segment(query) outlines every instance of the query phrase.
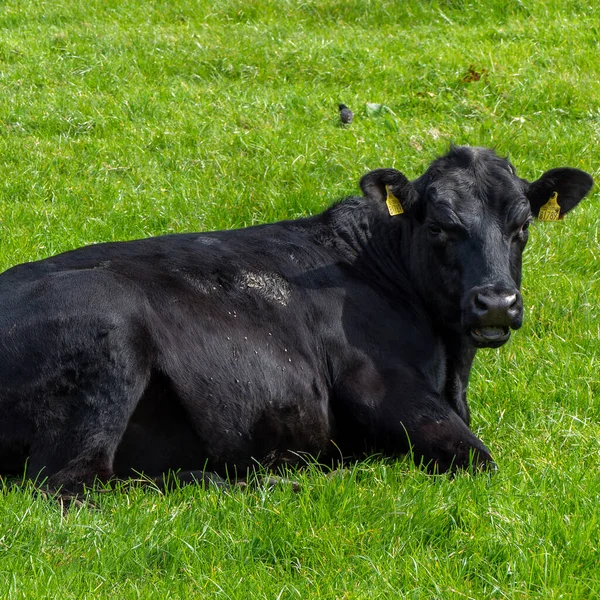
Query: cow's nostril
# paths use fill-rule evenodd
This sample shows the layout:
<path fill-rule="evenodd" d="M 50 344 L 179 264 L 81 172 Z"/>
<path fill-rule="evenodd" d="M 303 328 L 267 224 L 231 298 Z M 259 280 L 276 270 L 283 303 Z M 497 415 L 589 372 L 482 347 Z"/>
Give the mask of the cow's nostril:
<path fill-rule="evenodd" d="M 476 310 L 485 313 L 504 313 L 513 312 L 519 308 L 519 298 L 518 294 L 492 294 L 488 295 L 480 292 L 475 294 L 473 298 L 473 305 Z"/>
<path fill-rule="evenodd" d="M 486 298 L 477 293 L 474 297 L 474 302 L 475 308 L 485 311 L 488 310 L 488 303 L 486 302 Z"/>

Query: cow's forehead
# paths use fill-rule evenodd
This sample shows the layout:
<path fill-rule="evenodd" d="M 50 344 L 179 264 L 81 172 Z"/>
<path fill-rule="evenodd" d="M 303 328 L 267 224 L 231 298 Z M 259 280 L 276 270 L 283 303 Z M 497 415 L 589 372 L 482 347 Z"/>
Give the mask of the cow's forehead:
<path fill-rule="evenodd" d="M 524 194 L 524 182 L 516 176 L 515 170 L 508 160 L 497 156 L 492 150 L 480 148 L 458 147 L 451 150 L 447 155 L 436 160 L 424 175 L 425 191 L 429 213 L 456 214 L 462 219 L 470 220 L 489 215 L 503 216 L 508 219 L 512 214 L 519 215 L 529 210 L 529 205 Z"/>

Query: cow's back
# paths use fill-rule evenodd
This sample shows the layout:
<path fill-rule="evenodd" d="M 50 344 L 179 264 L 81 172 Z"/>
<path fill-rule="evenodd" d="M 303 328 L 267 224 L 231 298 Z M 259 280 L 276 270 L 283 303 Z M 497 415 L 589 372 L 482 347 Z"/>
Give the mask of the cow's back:
<path fill-rule="evenodd" d="M 0 277 L 0 322 L 18 341 L 11 356 L 11 340 L 4 340 L 0 353 L 5 358 L 0 371 L 8 381 L 28 363 L 23 381 L 41 366 L 44 372 L 53 371 L 57 385 L 68 385 L 61 367 L 74 348 L 82 361 L 103 365 L 109 349 L 97 344 L 96 337 L 123 332 L 119 358 L 138 354 L 124 370 L 144 370 L 145 387 L 133 411 L 116 458 L 115 473 L 172 468 L 220 468 L 230 464 L 243 468 L 254 460 L 272 463 L 297 459 L 296 450 L 315 455 L 329 451 L 333 432 L 330 410 L 330 385 L 321 331 L 331 331 L 342 310 L 341 274 L 334 257 L 312 240 L 313 229 L 279 224 L 226 232 L 176 235 L 128 242 L 95 245 L 11 269 Z M 20 407 L 32 385 L 19 388 Z M 3 405 L 17 387 L 4 386 Z M 35 346 L 40 358 L 36 365 L 29 359 Z"/>

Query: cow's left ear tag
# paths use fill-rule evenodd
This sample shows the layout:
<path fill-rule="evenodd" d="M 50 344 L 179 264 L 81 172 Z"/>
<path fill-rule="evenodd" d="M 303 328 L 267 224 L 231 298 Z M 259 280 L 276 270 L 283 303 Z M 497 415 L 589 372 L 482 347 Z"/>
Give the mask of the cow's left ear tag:
<path fill-rule="evenodd" d="M 386 203 L 390 215 L 395 216 L 404 213 L 404 210 L 399 199 L 395 196 L 391 190 L 389 185 L 385 185 L 387 194 Z"/>
<path fill-rule="evenodd" d="M 562 219 L 560 215 L 560 206 L 558 203 L 558 193 L 554 192 L 546 204 L 541 207 L 538 216 L 538 220 L 543 221 L 556 221 Z"/>

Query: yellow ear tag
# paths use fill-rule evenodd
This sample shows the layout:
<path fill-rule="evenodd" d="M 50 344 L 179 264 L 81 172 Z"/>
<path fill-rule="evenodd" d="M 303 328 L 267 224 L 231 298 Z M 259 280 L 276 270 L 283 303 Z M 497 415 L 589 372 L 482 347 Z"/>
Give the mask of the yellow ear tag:
<path fill-rule="evenodd" d="M 561 219 L 560 212 L 560 207 L 557 201 L 558 193 L 555 191 L 546 204 L 541 207 L 538 216 L 538 220 L 543 221 L 556 221 Z"/>
<path fill-rule="evenodd" d="M 386 185 L 387 196 L 386 200 L 386 204 L 390 215 L 395 216 L 404 213 L 404 210 L 399 199 L 393 194 L 391 190 L 389 185 Z"/>

